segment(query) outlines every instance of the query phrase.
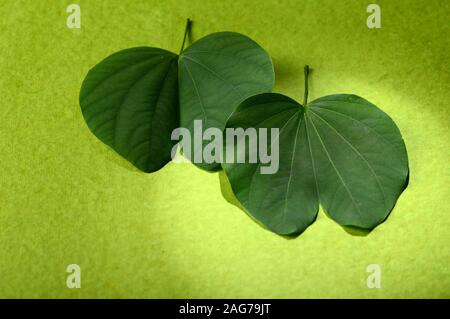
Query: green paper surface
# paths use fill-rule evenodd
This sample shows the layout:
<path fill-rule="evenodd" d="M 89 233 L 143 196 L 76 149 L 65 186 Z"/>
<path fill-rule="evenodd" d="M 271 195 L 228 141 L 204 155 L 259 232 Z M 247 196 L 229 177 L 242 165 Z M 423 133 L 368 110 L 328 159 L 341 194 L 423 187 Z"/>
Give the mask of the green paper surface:
<path fill-rule="evenodd" d="M 68 29 L 66 23 L 68 1 L 45 2 L 3 0 L 0 4 L 0 70 L 1 113 L 0 123 L 0 297 L 117 298 L 355 298 L 450 298 L 450 274 L 449 153 L 450 48 L 449 1 L 380 1 L 382 28 L 367 29 L 367 1 L 258 1 L 78 1 L 81 8 L 81 29 Z M 275 91 L 301 101 L 303 94 L 303 65 L 308 64 L 313 68 L 310 78 L 310 100 L 333 93 L 353 93 L 371 101 L 390 116 L 399 127 L 407 147 L 410 169 L 409 183 L 386 222 L 365 236 L 339 226 L 320 211 L 317 220 L 299 238 L 287 239 L 265 230 L 223 197 L 218 173 L 207 173 L 189 164 L 169 164 L 161 170 L 150 175 L 140 172 L 94 137 L 83 120 L 78 100 L 82 80 L 90 68 L 111 53 L 130 47 L 153 46 L 177 52 L 180 46 L 187 16 L 194 21 L 191 38 L 195 40 L 212 32 L 235 31 L 251 37 L 270 53 L 274 61 L 276 76 Z M 366 266 L 377 263 L 382 270 L 381 289 L 368 289 Z M 68 289 L 66 266 L 73 263 L 81 266 L 81 289 Z"/>

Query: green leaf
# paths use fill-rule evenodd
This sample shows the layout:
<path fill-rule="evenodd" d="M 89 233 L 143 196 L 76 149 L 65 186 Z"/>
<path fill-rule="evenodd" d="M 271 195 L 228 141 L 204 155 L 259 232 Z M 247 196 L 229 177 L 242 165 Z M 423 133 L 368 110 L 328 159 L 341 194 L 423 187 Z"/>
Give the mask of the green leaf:
<path fill-rule="evenodd" d="M 253 95 L 271 91 L 274 83 L 274 71 L 271 59 L 267 52 L 251 39 L 241 34 L 229 32 L 222 32 L 209 35 L 199 40 L 182 52 L 179 60 L 180 108 L 180 125 L 190 130 L 192 140 L 191 157 L 194 157 L 194 132 L 193 128 L 194 120 L 203 120 L 203 131 L 212 126 L 223 130 L 227 120 L 238 105 L 247 98 Z M 215 170 L 220 168 L 220 164 L 195 163 L 201 168 L 208 170 Z"/>
<path fill-rule="evenodd" d="M 271 90 L 274 82 L 274 72 L 270 57 L 260 46 L 246 36 L 237 33 L 223 32 L 209 35 L 194 43 L 179 56 L 167 51 L 156 48 L 143 47 L 124 50 L 110 56 L 91 69 L 83 83 L 80 94 L 80 103 L 83 115 L 91 131 L 102 141 L 143 171 L 152 172 L 162 168 L 171 158 L 170 154 L 174 143 L 171 139 L 171 132 L 179 126 L 188 128 L 191 133 L 192 155 L 194 150 L 202 152 L 202 148 L 194 148 L 194 120 L 203 120 L 203 130 L 214 126 L 222 131 L 228 118 L 239 103 L 249 96 Z M 215 170 L 220 168 L 220 164 L 197 163 L 197 165 L 206 170 Z M 188 18 L 182 48 L 189 32 L 191 22 Z"/>
<path fill-rule="evenodd" d="M 388 115 L 366 100 L 355 95 L 341 94 L 322 97 L 304 106 L 281 94 L 268 93 L 251 97 L 242 103 L 228 121 L 227 127 L 279 128 L 279 134 L 270 142 L 279 141 L 279 170 L 275 174 L 269 175 L 260 174 L 260 163 L 250 164 L 222 164 L 236 196 L 248 213 L 268 228 L 278 234 L 293 235 L 301 233 L 316 219 L 319 202 L 330 217 L 341 225 L 371 229 L 385 220 L 405 186 L 408 174 L 408 165 L 406 149 L 398 128 Z"/>
<path fill-rule="evenodd" d="M 98 138 L 140 169 L 145 172 L 152 172 L 158 170 L 171 160 L 170 152 L 174 143 L 171 139 L 172 130 L 179 125 L 178 73 L 177 60 L 178 56 L 168 51 L 156 48 L 144 47 L 139 47 L 120 51 L 106 58 L 89 71 L 82 85 L 80 93 L 80 104 L 84 118 L 89 128 Z"/>

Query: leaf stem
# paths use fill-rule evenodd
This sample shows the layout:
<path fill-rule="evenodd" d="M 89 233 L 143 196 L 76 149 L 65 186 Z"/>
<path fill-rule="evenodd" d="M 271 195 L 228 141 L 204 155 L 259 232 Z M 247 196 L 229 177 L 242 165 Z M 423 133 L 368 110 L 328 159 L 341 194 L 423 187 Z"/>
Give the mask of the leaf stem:
<path fill-rule="evenodd" d="M 304 97 L 303 106 L 306 106 L 308 98 L 308 78 L 310 70 L 309 65 L 305 65 L 304 69 L 305 81 Z"/>
<path fill-rule="evenodd" d="M 192 22 L 189 18 L 187 18 L 185 30 L 183 40 L 180 51 L 180 55 L 184 49 L 185 42 L 189 33 L 191 28 Z"/>

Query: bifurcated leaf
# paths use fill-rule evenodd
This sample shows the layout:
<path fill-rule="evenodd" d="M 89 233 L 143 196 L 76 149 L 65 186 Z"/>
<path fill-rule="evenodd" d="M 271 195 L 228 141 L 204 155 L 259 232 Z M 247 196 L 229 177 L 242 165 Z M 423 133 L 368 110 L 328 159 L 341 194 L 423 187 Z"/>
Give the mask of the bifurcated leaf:
<path fill-rule="evenodd" d="M 171 140 L 172 131 L 179 126 L 188 128 L 191 132 L 192 152 L 202 152 L 202 147 L 195 149 L 193 124 L 195 120 L 202 120 L 204 130 L 212 126 L 223 130 L 227 119 L 240 102 L 251 95 L 272 90 L 274 74 L 271 58 L 260 46 L 246 36 L 231 32 L 213 33 L 201 39 L 182 52 L 180 56 L 162 49 L 146 47 L 127 49 L 114 54 L 102 61 L 89 71 L 83 83 L 80 94 L 80 103 L 83 115 L 91 131 L 102 141 L 144 172 L 154 172 L 170 161 L 172 148 L 176 141 Z M 195 165 L 207 170 L 215 170 L 220 168 L 220 163 L 207 164 L 201 161 Z M 190 28 L 190 20 L 187 21 L 185 40 Z"/>
<path fill-rule="evenodd" d="M 333 95 L 322 97 L 304 106 L 289 98 L 280 94 L 269 93 L 251 97 L 242 103 L 228 121 L 227 127 L 252 127 L 279 128 L 279 134 L 275 137 L 279 143 L 279 171 L 274 174 L 260 174 L 258 169 L 260 163 L 235 164 L 231 163 L 222 164 L 235 194 L 247 211 L 251 215 L 271 230 L 279 234 L 292 235 L 301 233 L 315 220 L 318 209 L 319 202 L 331 218 L 342 225 L 371 229 L 385 220 L 405 186 L 408 174 L 408 165 L 406 149 L 398 128 L 390 118 L 373 104 L 358 96 L 345 94 Z"/>

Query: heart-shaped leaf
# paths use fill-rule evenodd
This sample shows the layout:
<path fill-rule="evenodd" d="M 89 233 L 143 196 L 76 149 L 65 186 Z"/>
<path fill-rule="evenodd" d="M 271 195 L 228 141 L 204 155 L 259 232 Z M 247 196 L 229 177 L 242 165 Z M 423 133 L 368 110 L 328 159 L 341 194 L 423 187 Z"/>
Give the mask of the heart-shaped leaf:
<path fill-rule="evenodd" d="M 194 148 L 194 120 L 202 120 L 202 131 L 212 127 L 223 130 L 227 120 L 236 107 L 247 98 L 253 95 L 271 91 L 274 83 L 274 71 L 271 59 L 267 52 L 251 39 L 241 34 L 232 32 L 218 32 L 205 37 L 194 43 L 181 54 L 179 60 L 180 76 L 179 80 L 180 90 L 180 120 L 181 126 L 187 128 L 191 133 L 192 140 L 191 157 L 202 151 L 203 147 Z M 220 168 L 220 163 L 207 164 L 203 162 L 194 164 L 206 170 L 214 170 Z M 202 154 L 197 154 L 199 159 Z"/>
<path fill-rule="evenodd" d="M 244 35 L 230 32 L 213 33 L 194 43 L 179 56 L 168 51 L 156 48 L 144 47 L 128 49 L 113 54 L 91 69 L 84 80 L 80 94 L 80 103 L 83 115 L 90 129 L 98 138 L 141 170 L 147 172 L 156 171 L 170 161 L 172 148 L 175 141 L 170 140 L 173 130 L 179 126 L 188 128 L 191 133 L 192 154 L 202 152 L 202 147 L 194 147 L 194 120 L 202 120 L 203 128 L 215 127 L 222 131 L 228 118 L 233 111 L 245 98 L 258 93 L 271 91 L 274 80 L 274 72 L 270 57 L 259 45 Z M 195 164 L 204 169 L 214 170 L 221 167 L 219 163 L 207 164 L 200 162 Z M 188 20 L 183 45 L 190 28 L 190 20 Z"/>
<path fill-rule="evenodd" d="M 145 172 L 152 172 L 158 170 L 170 161 L 171 149 L 174 143 L 171 139 L 171 132 L 179 125 L 178 71 L 177 62 L 178 56 L 168 51 L 156 48 L 140 47 L 120 51 L 110 56 L 91 69 L 84 80 L 80 94 L 80 103 L 83 115 L 89 128 L 98 138 L 140 169 Z"/>
<path fill-rule="evenodd" d="M 299 234 L 309 226 L 315 219 L 318 209 L 319 202 L 331 218 L 342 225 L 371 229 L 383 221 L 388 215 L 405 186 L 408 173 L 407 155 L 404 143 L 397 127 L 390 117 L 375 106 L 361 97 L 346 94 L 332 95 L 320 98 L 304 106 L 281 94 L 268 93 L 252 97 L 243 102 L 229 120 L 227 127 L 279 128 L 279 134 L 272 139 L 271 143 L 279 142 L 279 170 L 274 174 L 261 174 L 259 169 L 262 163 L 233 164 L 229 163 L 222 164 L 236 196 L 248 213 L 274 232 L 287 235 Z"/>

